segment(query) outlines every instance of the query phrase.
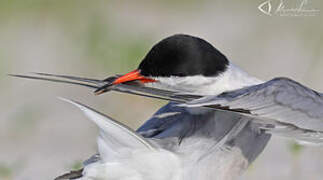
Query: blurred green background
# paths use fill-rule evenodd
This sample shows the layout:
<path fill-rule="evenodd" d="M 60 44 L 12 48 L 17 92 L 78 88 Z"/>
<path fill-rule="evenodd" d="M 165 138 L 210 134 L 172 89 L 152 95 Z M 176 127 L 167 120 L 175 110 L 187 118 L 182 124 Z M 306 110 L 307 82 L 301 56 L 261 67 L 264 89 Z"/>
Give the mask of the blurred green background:
<path fill-rule="evenodd" d="M 308 0 L 309 6 L 322 11 L 313 16 L 288 17 L 276 15 L 268 16 L 259 11 L 257 7 L 264 1 L 260 0 L 237 1 L 229 0 L 204 0 L 200 1 L 188 0 L 163 1 L 125 0 L 116 1 L 90 0 L 0 0 L 0 141 L 0 180 L 19 179 L 23 180 L 50 179 L 70 169 L 79 167 L 81 161 L 96 152 L 96 142 L 97 128 L 74 107 L 58 100 L 57 96 L 66 97 L 80 101 L 108 114 L 135 129 L 165 102 L 114 93 L 110 93 L 97 97 L 88 90 L 80 87 L 10 78 L 5 74 L 12 73 L 44 72 L 76 75 L 97 78 L 103 78 L 116 73 L 124 73 L 135 68 L 154 43 L 176 33 L 186 33 L 204 38 L 227 55 L 229 59 L 249 73 L 265 80 L 278 76 L 288 76 L 323 93 L 323 2 L 319 0 Z M 311 147 L 304 148 L 284 139 L 274 137 L 263 153 L 249 169 L 241 179 L 260 179 L 264 180 L 279 179 L 289 180 L 306 179 L 320 179 L 323 175 L 323 149 Z M 302 2 L 299 0 L 286 0 L 290 6 Z M 277 6 L 278 0 L 272 0 L 273 6 Z"/>

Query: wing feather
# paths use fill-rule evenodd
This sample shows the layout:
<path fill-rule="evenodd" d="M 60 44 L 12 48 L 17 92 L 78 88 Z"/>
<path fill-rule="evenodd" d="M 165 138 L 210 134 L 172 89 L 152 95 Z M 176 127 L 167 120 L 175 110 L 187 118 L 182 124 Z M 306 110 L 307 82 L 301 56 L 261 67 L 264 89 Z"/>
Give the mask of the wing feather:
<path fill-rule="evenodd" d="M 323 131 L 323 98 L 322 93 L 319 93 L 292 80 L 285 78 L 276 78 L 272 80 L 258 85 L 224 93 L 218 96 L 210 96 L 191 101 L 187 103 L 183 106 L 195 107 L 208 106 L 215 106 L 228 107 L 229 111 L 233 109 L 243 109 L 250 113 L 251 116 L 263 119 L 271 119 L 286 124 L 290 124 L 299 128 L 307 130 L 319 131 Z"/>
<path fill-rule="evenodd" d="M 126 125 L 122 124 L 103 114 L 98 112 L 93 109 L 75 101 L 70 100 L 62 98 L 59 98 L 74 105 L 83 111 L 83 113 L 99 127 L 100 131 L 100 135 L 98 139 L 98 143 L 100 155 L 103 161 L 114 159 L 119 157 L 118 155 L 120 151 L 128 150 L 139 149 L 155 150 L 156 148 L 149 142 L 139 134 L 132 130 L 128 127 Z"/>

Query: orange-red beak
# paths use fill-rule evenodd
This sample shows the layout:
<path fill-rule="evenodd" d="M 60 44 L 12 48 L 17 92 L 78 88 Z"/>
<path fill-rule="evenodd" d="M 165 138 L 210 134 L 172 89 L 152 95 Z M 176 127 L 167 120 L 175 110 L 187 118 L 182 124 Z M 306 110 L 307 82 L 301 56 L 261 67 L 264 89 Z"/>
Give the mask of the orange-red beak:
<path fill-rule="evenodd" d="M 96 95 L 99 95 L 107 91 L 108 91 L 107 88 L 112 85 L 115 85 L 127 82 L 133 81 L 137 81 L 137 80 L 143 83 L 156 82 L 156 80 L 148 78 L 145 77 L 141 75 L 139 70 L 134 70 L 120 77 L 119 77 L 112 82 L 112 84 L 108 84 L 102 87 L 97 89 L 95 92 Z"/>
<path fill-rule="evenodd" d="M 143 83 L 155 82 L 157 81 L 149 78 L 147 78 L 141 75 L 139 70 L 135 70 L 133 71 L 132 71 L 116 79 L 112 84 L 114 85 L 127 82 L 134 81 L 138 80 Z"/>

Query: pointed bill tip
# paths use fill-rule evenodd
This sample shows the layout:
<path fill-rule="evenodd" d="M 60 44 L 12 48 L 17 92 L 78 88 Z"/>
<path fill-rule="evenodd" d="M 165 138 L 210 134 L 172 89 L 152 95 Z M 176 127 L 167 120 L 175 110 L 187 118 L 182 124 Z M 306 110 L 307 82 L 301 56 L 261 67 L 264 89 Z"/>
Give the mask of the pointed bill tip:
<path fill-rule="evenodd" d="M 94 90 L 94 95 L 97 95 L 95 96 L 103 94 L 103 93 L 107 91 L 104 89 L 99 89 L 95 91 Z"/>
<path fill-rule="evenodd" d="M 110 90 L 109 88 L 114 85 L 113 82 L 109 82 L 104 85 L 96 89 L 94 92 L 95 95 L 99 95 L 104 93 Z"/>

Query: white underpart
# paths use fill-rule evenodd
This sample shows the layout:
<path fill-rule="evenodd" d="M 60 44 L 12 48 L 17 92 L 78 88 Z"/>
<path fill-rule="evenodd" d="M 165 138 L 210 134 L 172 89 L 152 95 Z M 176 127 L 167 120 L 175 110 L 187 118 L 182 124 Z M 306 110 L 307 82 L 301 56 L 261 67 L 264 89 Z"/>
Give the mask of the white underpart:
<path fill-rule="evenodd" d="M 177 155 L 171 152 L 164 150 L 159 150 L 154 152 L 141 149 L 142 150 L 134 150 L 123 158 L 119 158 L 117 162 L 106 162 L 104 163 L 100 161 L 89 165 L 85 167 L 83 173 L 83 177 L 79 180 L 150 180 L 148 179 L 157 180 L 182 180 L 181 169 L 181 162 Z"/>
<path fill-rule="evenodd" d="M 178 77 L 174 76 L 168 77 L 151 77 L 159 82 L 151 83 L 147 84 L 147 86 L 171 90 L 174 90 L 185 93 L 185 92 L 192 93 L 198 95 L 217 95 L 223 92 L 238 89 L 249 86 L 259 84 L 264 82 L 248 74 L 236 66 L 234 64 L 230 63 L 226 71 L 214 77 L 207 77 L 200 75 L 185 77 Z"/>

